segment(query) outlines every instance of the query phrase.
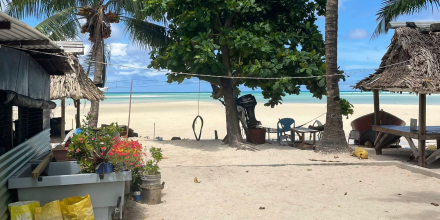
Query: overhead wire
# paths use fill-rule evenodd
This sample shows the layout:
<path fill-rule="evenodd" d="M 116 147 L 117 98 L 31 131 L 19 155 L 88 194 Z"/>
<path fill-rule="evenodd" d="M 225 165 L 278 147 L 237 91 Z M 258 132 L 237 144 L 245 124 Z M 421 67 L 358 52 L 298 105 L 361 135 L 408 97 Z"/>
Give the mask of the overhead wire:
<path fill-rule="evenodd" d="M 155 72 L 161 72 L 169 74 L 182 75 L 192 76 L 199 77 L 224 78 L 235 79 L 243 79 L 266 80 L 273 80 L 296 79 L 303 79 L 320 78 L 329 76 L 329 77 L 345 75 L 364 72 L 369 71 L 376 71 L 384 68 L 398 65 L 409 62 L 411 60 L 407 60 L 392 64 L 388 65 L 382 66 L 376 69 L 367 69 L 356 71 L 350 72 L 346 72 L 339 74 L 326 75 L 310 76 L 301 76 L 271 77 L 245 77 L 235 76 L 213 75 L 208 75 L 191 73 L 179 72 L 175 72 L 167 70 L 159 70 L 148 68 L 137 67 L 126 65 L 103 62 L 88 60 L 78 56 L 77 59 L 81 59 L 90 63 L 99 63 L 101 64 L 115 66 L 140 70 L 150 71 Z M 3 44 L 0 44 L 0 46 L 3 46 L 22 50 L 29 51 L 36 53 L 44 54 L 72 59 L 73 58 L 63 55 L 50 53 L 34 50 L 17 47 L 12 46 Z"/>

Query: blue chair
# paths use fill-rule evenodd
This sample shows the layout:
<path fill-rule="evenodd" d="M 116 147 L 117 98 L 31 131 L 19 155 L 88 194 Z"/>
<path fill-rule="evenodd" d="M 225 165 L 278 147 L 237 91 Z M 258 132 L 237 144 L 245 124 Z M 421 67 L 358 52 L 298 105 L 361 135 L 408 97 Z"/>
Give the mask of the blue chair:
<path fill-rule="evenodd" d="M 288 140 L 289 135 L 286 135 L 286 132 L 289 132 L 292 127 L 291 126 L 295 127 L 295 120 L 291 118 L 282 118 L 281 120 L 280 118 L 277 124 L 277 139 L 279 144 L 281 145 L 281 140 L 284 139 Z M 294 140 L 294 136 L 289 138 L 291 138 L 291 140 Z"/>

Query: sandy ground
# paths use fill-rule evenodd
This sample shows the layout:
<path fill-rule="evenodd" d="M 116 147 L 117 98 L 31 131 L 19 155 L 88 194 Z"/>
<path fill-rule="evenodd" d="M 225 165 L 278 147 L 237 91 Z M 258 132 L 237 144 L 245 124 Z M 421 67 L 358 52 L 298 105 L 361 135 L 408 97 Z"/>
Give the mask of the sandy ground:
<path fill-rule="evenodd" d="M 140 136 L 153 138 L 154 130 L 154 122 L 156 125 L 156 136 L 160 136 L 169 141 L 174 136 L 185 138 L 194 139 L 194 135 L 191 127 L 194 119 L 197 115 L 197 102 L 169 102 L 167 103 L 136 103 L 132 104 L 132 109 L 130 127 L 134 129 Z M 326 105 L 322 104 L 282 104 L 274 108 L 266 107 L 259 103 L 256 107 L 256 119 L 262 122 L 263 126 L 276 128 L 277 123 L 279 118 L 294 118 L 297 126 L 301 125 L 326 112 Z M 200 107 L 200 114 L 204 120 L 202 139 L 214 139 L 214 130 L 218 131 L 219 138 L 223 138 L 226 134 L 225 111 L 224 107 L 218 102 L 201 102 Z M 99 124 L 109 124 L 112 122 L 127 125 L 128 119 L 128 104 L 101 104 Z M 414 105 L 380 105 L 382 109 L 398 116 L 409 124 L 410 118 L 418 118 L 418 106 Z M 373 105 L 361 104 L 354 106 L 354 114 L 348 118 L 344 118 L 344 129 L 347 136 L 351 129 L 351 121 L 356 118 L 369 113 L 373 112 Z M 440 125 L 440 106 L 427 105 L 427 125 Z M 66 129 L 70 129 L 73 127 L 72 122 L 76 113 L 72 103 L 66 102 Z M 82 105 L 81 113 L 85 115 L 90 108 L 89 101 L 86 106 Z M 55 117 L 60 117 L 61 111 L 58 106 L 53 112 Z M 325 124 L 325 114 L 318 119 Z M 272 134 L 275 139 L 276 134 Z M 306 125 L 313 123 L 314 120 Z"/>
<path fill-rule="evenodd" d="M 267 219 L 417 219 L 440 219 L 440 207 L 432 206 L 431 202 L 440 204 L 439 179 L 428 177 L 392 166 L 314 166 L 309 159 L 364 163 L 393 160 L 406 161 L 410 153 L 404 149 L 384 149 L 384 155 L 371 155 L 370 159 L 361 161 L 347 154 L 339 155 L 321 155 L 311 151 L 273 144 L 258 145 L 260 152 L 240 151 L 221 145 L 220 141 L 208 140 L 198 142 L 190 140 L 174 141 L 155 141 L 140 139 L 145 147 L 153 146 L 162 148 L 165 158 L 161 163 L 162 181 L 166 182 L 161 204 L 150 206 L 129 201 L 126 207 L 124 219 Z M 193 183 L 196 176 L 201 183 Z"/>
<path fill-rule="evenodd" d="M 347 154 L 341 155 L 321 155 L 308 150 L 302 150 L 273 143 L 258 146 L 260 152 L 239 151 L 224 145 L 218 140 L 206 140 L 214 138 L 214 130 L 218 131 L 220 139 L 226 134 L 224 108 L 217 102 L 201 102 L 200 114 L 204 119 L 202 141 L 198 142 L 192 140 L 170 141 L 173 136 L 194 139 L 191 125 L 197 113 L 197 102 L 180 102 L 178 103 L 133 103 L 130 126 L 140 135 L 140 139 L 145 147 L 155 146 L 162 148 L 166 159 L 161 162 L 162 180 L 166 182 L 161 204 L 152 206 L 144 205 L 129 201 L 125 211 L 125 219 L 176 219 L 180 220 L 193 219 L 374 219 L 440 219 L 440 207 L 434 206 L 430 203 L 440 203 L 440 180 L 410 172 L 393 166 L 327 166 L 303 165 L 313 163 L 308 159 L 329 160 L 338 160 L 344 162 L 363 162 L 395 160 L 406 162 L 410 154 L 408 149 L 384 149 L 384 155 L 375 155 L 370 148 L 370 160 L 361 161 Z M 279 118 L 288 117 L 295 118 L 297 126 L 315 118 L 326 111 L 326 106 L 319 104 L 284 104 L 273 109 L 258 104 L 256 110 L 256 116 L 266 127 L 275 127 Z M 128 115 L 128 105 L 116 104 L 104 104 L 100 111 L 100 124 L 108 124 L 115 121 L 127 125 Z M 418 116 L 417 106 L 403 105 L 382 105 L 381 108 L 407 121 Z M 344 120 L 344 127 L 346 134 L 351 130 L 350 123 L 354 118 L 373 112 L 373 105 L 355 105 L 355 114 Z M 439 106 L 427 106 L 427 125 L 440 125 Z M 67 128 L 71 127 L 70 122 L 75 113 L 72 105 L 67 110 Z M 164 137 L 164 141 L 152 141 L 153 133 L 153 123 L 156 123 L 156 136 Z M 432 167 L 436 172 L 440 172 L 440 165 L 438 160 Z M 58 107 L 54 112 L 56 117 L 60 115 Z M 196 176 L 202 183 L 193 183 Z M 317 119 L 325 123 L 324 116 Z"/>

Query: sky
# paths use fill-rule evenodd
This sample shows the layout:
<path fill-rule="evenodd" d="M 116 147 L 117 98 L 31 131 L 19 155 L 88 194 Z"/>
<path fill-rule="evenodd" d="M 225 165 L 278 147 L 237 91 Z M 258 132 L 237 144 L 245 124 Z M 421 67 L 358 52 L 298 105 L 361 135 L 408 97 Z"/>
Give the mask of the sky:
<path fill-rule="evenodd" d="M 363 0 L 339 0 L 339 19 L 338 42 L 338 64 L 349 76 L 345 82 L 340 81 L 340 91 L 352 91 L 351 86 L 361 79 L 374 72 L 374 69 L 379 66 L 381 58 L 385 53 L 389 44 L 394 31 L 390 30 L 388 34 L 379 36 L 371 41 L 371 36 L 376 26 L 376 19 L 375 15 L 381 5 L 381 0 L 375 0 L 367 1 Z M 171 84 L 166 83 L 166 77 L 163 72 L 157 72 L 109 66 L 107 77 L 108 77 L 106 86 L 110 87 L 109 92 L 130 92 L 130 82 L 133 78 L 133 92 L 198 92 L 198 80 L 192 80 L 186 81 L 182 84 L 173 83 Z M 150 62 L 148 51 L 139 49 L 132 45 L 123 28 L 116 24 L 112 24 L 112 36 L 105 41 L 110 45 L 111 51 L 111 56 L 110 63 L 132 66 L 140 68 L 147 68 Z M 440 14 L 437 10 L 433 11 L 429 10 L 409 16 L 398 17 L 397 21 L 429 21 L 438 20 Z M 33 18 L 21 20 L 30 26 L 35 27 L 39 21 Z M 323 34 L 324 30 L 325 17 L 320 17 L 316 23 Z M 201 92 L 212 92 L 210 84 L 201 82 Z M 79 40 L 83 40 L 87 51 L 91 44 L 87 41 L 88 36 L 85 35 Z M 250 88 L 239 88 L 243 91 L 250 91 Z"/>

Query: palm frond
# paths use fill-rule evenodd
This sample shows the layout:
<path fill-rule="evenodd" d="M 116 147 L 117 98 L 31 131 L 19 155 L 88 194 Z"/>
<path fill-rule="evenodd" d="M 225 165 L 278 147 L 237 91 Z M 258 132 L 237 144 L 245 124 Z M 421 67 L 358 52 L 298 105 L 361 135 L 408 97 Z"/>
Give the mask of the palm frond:
<path fill-rule="evenodd" d="M 35 27 L 36 29 L 47 36 L 52 40 L 59 41 L 63 41 L 76 39 L 79 33 L 80 25 L 76 17 L 76 7 L 72 7 L 63 10 L 51 16 L 44 20 Z"/>
<path fill-rule="evenodd" d="M 43 19 L 48 17 L 58 12 L 67 9 L 65 8 L 80 7 L 76 4 L 80 1 L 74 0 L 8 0 L 9 2 L 6 7 L 5 12 L 11 16 L 16 18 L 21 19 L 32 16 L 38 19 Z"/>
<path fill-rule="evenodd" d="M 387 24 L 392 21 L 398 17 L 402 15 L 411 15 L 415 13 L 418 13 L 429 8 L 434 9 L 434 5 L 437 9 L 440 5 L 440 0 L 382 0 L 382 6 L 376 15 L 377 16 L 376 20 L 378 24 L 373 34 L 372 38 L 376 38 L 378 35 L 383 34 L 388 32 Z"/>
<path fill-rule="evenodd" d="M 125 17 L 121 17 L 121 21 L 125 23 L 125 32 L 128 33 L 131 40 L 134 44 L 142 48 L 156 48 L 161 47 L 165 45 L 169 39 L 167 32 L 165 27 L 146 21 L 138 20 L 133 18 Z"/>

